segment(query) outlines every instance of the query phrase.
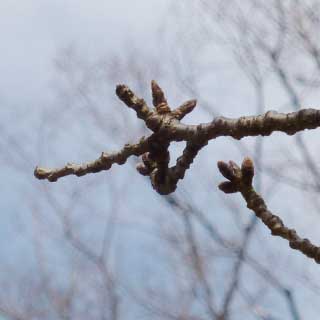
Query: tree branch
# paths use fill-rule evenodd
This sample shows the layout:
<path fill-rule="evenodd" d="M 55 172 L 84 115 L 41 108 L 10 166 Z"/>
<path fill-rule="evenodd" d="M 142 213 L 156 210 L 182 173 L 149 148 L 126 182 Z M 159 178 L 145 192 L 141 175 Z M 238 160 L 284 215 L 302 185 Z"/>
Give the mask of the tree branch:
<path fill-rule="evenodd" d="M 252 185 L 252 182 L 254 174 L 254 168 L 252 160 L 249 158 L 245 158 L 240 169 L 238 165 L 231 161 L 228 164 L 221 161 L 218 162 L 218 168 L 222 175 L 229 180 L 221 183 L 218 188 L 226 193 L 233 193 L 240 192 L 247 204 L 247 207 L 252 210 L 255 214 L 269 229 L 272 235 L 281 237 L 287 240 L 291 248 L 299 251 L 308 257 L 314 259 L 316 263 L 320 263 L 320 247 L 313 245 L 310 240 L 301 238 L 294 229 L 290 229 L 286 227 L 281 219 L 268 210 L 267 206 L 264 200 L 254 189 Z"/>
<path fill-rule="evenodd" d="M 49 169 L 44 168 L 36 167 L 34 173 L 35 177 L 39 179 L 46 179 L 51 182 L 55 182 L 60 178 L 69 175 L 75 175 L 80 177 L 89 173 L 94 173 L 99 172 L 105 170 L 109 170 L 114 163 L 121 165 L 125 163 L 129 157 L 133 155 L 137 156 L 141 155 L 147 151 L 149 147 L 149 143 L 150 137 L 146 138 L 143 136 L 137 144 L 126 144 L 120 151 L 111 153 L 103 152 L 99 158 L 91 162 L 81 164 L 77 164 L 69 163 L 65 166 L 61 168 Z"/>
<path fill-rule="evenodd" d="M 138 144 L 126 144 L 122 150 L 109 154 L 105 152 L 95 161 L 82 164 L 68 164 L 62 168 L 50 169 L 35 167 L 34 175 L 39 179 L 46 179 L 52 182 L 70 174 L 80 176 L 90 173 L 94 173 L 110 169 L 114 162 L 122 166 L 131 155 L 139 156 L 143 155 L 143 163 L 138 164 L 137 169 L 141 174 L 149 176 L 153 187 L 159 194 L 168 194 L 175 191 L 178 181 L 184 177 L 185 173 L 202 147 L 206 145 L 208 141 L 223 136 L 228 136 L 238 140 L 247 136 L 269 135 L 276 130 L 291 135 L 306 129 L 314 129 L 320 126 L 320 110 L 312 109 L 305 109 L 291 113 L 279 113 L 275 111 L 269 111 L 263 115 L 242 117 L 234 119 L 222 117 L 216 117 L 212 122 L 195 125 L 187 125 L 180 122 L 182 118 L 193 110 L 196 105 L 196 100 L 189 100 L 176 109 L 171 111 L 161 87 L 153 80 L 151 84 L 154 108 L 150 109 L 144 100 L 139 98 L 125 85 L 118 85 L 116 91 L 117 95 L 126 105 L 137 113 L 137 117 L 142 119 L 153 134 L 146 138 L 142 137 Z M 182 156 L 178 158 L 175 166 L 168 168 L 170 157 L 168 149 L 172 141 L 186 141 L 187 145 L 183 152 Z"/>

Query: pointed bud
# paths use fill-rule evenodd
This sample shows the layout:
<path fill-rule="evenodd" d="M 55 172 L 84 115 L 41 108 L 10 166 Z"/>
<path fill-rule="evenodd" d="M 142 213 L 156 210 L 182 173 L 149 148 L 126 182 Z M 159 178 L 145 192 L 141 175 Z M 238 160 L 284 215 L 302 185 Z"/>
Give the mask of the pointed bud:
<path fill-rule="evenodd" d="M 163 91 L 157 83 L 156 81 L 152 80 L 151 82 L 152 96 L 153 100 L 153 104 L 155 107 L 158 113 L 166 113 L 171 111 L 169 107 Z"/>
<path fill-rule="evenodd" d="M 131 106 L 132 104 L 132 99 L 134 95 L 132 91 L 125 85 L 124 84 L 120 84 L 116 86 L 116 93 L 117 95 L 126 105 Z"/>
<path fill-rule="evenodd" d="M 225 178 L 229 180 L 233 180 L 235 176 L 234 175 L 233 171 L 230 166 L 226 163 L 222 161 L 218 161 L 217 165 L 220 172 Z"/>
<path fill-rule="evenodd" d="M 180 120 L 186 115 L 192 111 L 195 107 L 197 103 L 197 100 L 189 100 L 184 103 L 172 112 L 172 114 L 176 119 Z"/>
<path fill-rule="evenodd" d="M 151 82 L 152 96 L 153 100 L 153 104 L 156 108 L 159 104 L 163 103 L 167 103 L 164 93 L 160 87 L 155 80 L 152 80 Z"/>
<path fill-rule="evenodd" d="M 248 157 L 247 157 L 243 160 L 241 168 L 243 182 L 246 184 L 251 185 L 252 183 L 253 178 L 254 174 L 254 165 L 252 159 Z"/>
<path fill-rule="evenodd" d="M 229 194 L 231 193 L 235 193 L 239 191 L 236 185 L 236 184 L 233 183 L 229 181 L 225 181 L 225 182 L 220 183 L 218 186 L 219 189 L 225 193 Z"/>

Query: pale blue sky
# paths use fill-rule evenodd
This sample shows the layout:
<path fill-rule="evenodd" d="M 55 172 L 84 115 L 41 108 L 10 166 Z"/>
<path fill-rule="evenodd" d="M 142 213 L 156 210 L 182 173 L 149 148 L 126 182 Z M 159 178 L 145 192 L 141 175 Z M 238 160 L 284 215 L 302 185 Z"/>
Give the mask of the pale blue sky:
<path fill-rule="evenodd" d="M 97 53 L 114 47 L 130 38 L 136 39 L 137 43 L 143 44 L 143 40 L 150 36 L 159 25 L 159 21 L 163 16 L 169 1 L 145 0 L 126 1 L 94 0 L 90 1 L 82 0 L 29 0 L 25 1 L 13 0 L 1 0 L 0 5 L 0 31 L 1 36 L 0 49 L 0 98 L 5 98 L 9 100 L 22 100 L 26 102 L 42 95 L 47 85 L 51 75 L 52 61 L 60 48 L 72 44 L 85 48 L 88 52 Z M 16 94 L 19 89 L 19 95 Z"/>
<path fill-rule="evenodd" d="M 43 105 L 48 103 L 48 97 L 52 94 L 51 82 L 54 71 L 53 61 L 60 49 L 70 45 L 74 45 L 89 56 L 101 55 L 107 51 L 121 55 L 125 55 L 122 44 L 136 47 L 152 45 L 153 36 L 162 23 L 170 0 L 90 0 L 0 0 L 0 102 L 3 102 L 0 112 L 0 129 L 2 125 L 8 132 L 25 138 L 24 145 L 31 153 L 33 161 L 24 164 L 20 154 L 13 149 L 13 154 L 24 167 L 23 174 L 11 168 L 0 173 L 5 189 L 0 200 L 0 208 L 3 212 L 1 220 L 1 235 L 10 240 L 10 245 L 0 243 L 0 251 L 8 263 L 13 265 L 17 253 L 22 261 L 28 254 L 23 250 L 26 242 L 24 237 L 25 227 L 22 223 L 31 217 L 24 213 L 24 205 L 33 193 L 46 182 L 33 180 L 32 171 L 37 162 L 38 140 L 40 134 L 41 118 L 29 122 L 29 120 L 38 116 L 37 111 Z M 149 234 L 137 235 L 132 225 L 153 223 L 157 210 L 161 210 L 159 196 L 155 194 L 146 178 L 139 178 L 130 165 L 123 167 L 116 166 L 108 173 L 79 179 L 72 177 L 67 178 L 56 184 L 49 184 L 49 192 L 67 198 L 68 194 L 59 194 L 59 190 L 68 190 L 96 179 L 100 184 L 84 193 L 83 197 L 90 197 L 102 207 L 109 200 L 105 198 L 106 184 L 113 180 L 129 177 L 130 184 L 128 199 L 121 203 L 125 221 L 120 221 L 125 225 L 120 236 L 119 247 L 127 255 L 119 256 L 124 275 L 131 273 L 140 276 L 135 281 L 140 281 L 148 271 L 149 276 L 153 274 L 151 250 L 157 248 L 154 252 L 161 251 L 157 244 L 148 240 Z M 217 191 L 215 180 L 218 175 L 215 165 L 216 161 L 230 156 L 233 160 L 241 159 L 237 149 L 228 139 L 220 139 L 210 144 L 197 159 L 181 185 L 187 186 L 190 194 L 196 189 L 195 203 L 226 222 L 221 228 L 226 233 L 232 229 L 230 216 L 223 216 L 223 210 L 220 201 L 226 201 Z M 252 112 L 254 108 L 254 97 L 245 78 L 234 65 L 222 64 L 225 57 L 217 55 L 215 71 L 209 80 L 205 79 L 205 92 L 214 106 L 220 106 L 219 112 L 229 116 Z M 43 165 L 50 161 L 58 166 L 84 154 L 96 157 L 103 148 L 108 149 L 108 145 L 102 141 L 100 145 L 87 145 L 82 149 L 82 136 L 72 132 L 71 124 L 64 132 L 58 132 L 60 139 L 58 143 L 42 140 L 42 147 L 47 151 L 45 159 L 40 159 Z M 273 238 L 267 245 L 270 251 L 281 246 L 281 250 L 296 262 L 296 269 L 310 268 L 314 272 L 313 262 L 304 263 L 305 259 L 288 249 L 286 243 Z M 291 138 L 279 134 L 266 139 L 265 148 L 269 157 L 281 158 L 280 141 L 287 144 Z M 288 203 L 288 187 L 279 190 L 275 195 L 272 206 L 280 209 Z M 297 197 L 297 203 L 290 212 L 284 211 L 291 219 L 290 223 L 300 227 L 301 218 L 298 213 L 303 201 Z M 281 94 L 276 86 L 272 89 L 274 94 L 266 98 L 273 102 L 266 107 L 277 110 L 279 104 L 273 105 Z M 230 198 L 230 203 L 239 205 L 245 213 L 241 218 L 245 220 L 250 216 L 239 197 Z M 208 114 L 201 114 L 201 103 L 199 109 L 194 111 L 193 121 L 202 116 L 202 121 L 210 121 Z M 306 225 L 302 230 L 307 231 L 316 219 L 311 214 L 305 219 Z M 89 128 L 93 126 L 89 119 L 87 123 L 78 125 L 78 129 Z M 200 170 L 211 166 L 212 181 L 208 179 L 208 173 Z M 47 107 L 48 115 L 54 117 L 55 105 Z M 168 96 L 174 96 L 180 92 L 168 87 Z M 285 261 L 281 260 L 282 266 L 282 274 L 286 274 Z M 245 143 L 252 147 L 253 139 L 247 139 Z M 208 187 L 212 188 L 212 195 L 204 192 Z M 260 236 L 259 241 L 267 234 L 261 225 L 264 233 Z M 83 120 L 78 113 L 75 122 Z M 161 281 L 155 272 L 153 280 Z M 126 237 L 127 242 L 121 242 L 121 236 Z M 12 251 L 14 246 L 20 246 L 17 251 Z M 142 246 L 147 246 L 147 251 L 142 250 Z M 288 284 L 292 279 L 284 279 Z M 224 269 L 225 263 L 218 266 Z M 189 65 L 184 70 L 187 74 Z M 40 200 L 37 204 L 42 209 Z M 311 131 L 308 136 L 314 136 Z M 79 213 L 84 213 L 82 207 Z M 206 55 L 211 56 L 210 50 Z M 164 214 L 164 219 L 169 218 Z M 87 236 L 91 235 L 90 229 Z"/>

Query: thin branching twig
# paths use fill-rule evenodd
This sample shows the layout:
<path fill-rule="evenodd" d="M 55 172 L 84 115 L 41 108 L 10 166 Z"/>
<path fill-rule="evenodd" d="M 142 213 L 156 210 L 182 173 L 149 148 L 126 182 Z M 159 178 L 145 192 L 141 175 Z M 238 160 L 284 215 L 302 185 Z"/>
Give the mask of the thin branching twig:
<path fill-rule="evenodd" d="M 262 115 L 242 117 L 234 119 L 222 117 L 216 117 L 212 122 L 195 125 L 184 125 L 180 120 L 194 109 L 197 101 L 191 100 L 186 102 L 172 112 L 168 104 L 163 91 L 156 82 L 152 80 L 152 90 L 154 109 L 150 109 L 144 100 L 139 98 L 126 85 L 118 85 L 116 91 L 117 95 L 126 105 L 137 113 L 137 117 L 143 120 L 148 128 L 154 132 L 148 138 L 142 137 L 138 144 L 127 144 L 119 152 L 109 153 L 103 152 L 97 160 L 82 164 L 68 164 L 62 168 L 50 169 L 36 167 L 34 174 L 39 179 L 46 179 L 50 181 L 55 181 L 62 177 L 69 175 L 81 176 L 90 173 L 94 173 L 110 169 L 113 163 L 121 165 L 125 163 L 130 156 L 142 156 L 143 163 L 138 164 L 137 169 L 141 174 L 149 176 L 153 187 L 159 194 L 169 194 L 175 191 L 178 181 L 182 179 L 200 150 L 211 140 L 223 136 L 227 136 L 238 139 L 248 136 L 266 136 L 276 131 L 284 132 L 291 135 L 306 129 L 314 129 L 320 126 L 320 110 L 312 109 L 305 109 L 291 113 L 279 113 L 275 111 L 269 111 Z M 169 168 L 170 155 L 168 150 L 169 144 L 174 141 L 186 141 L 187 143 L 182 155 L 177 160 L 175 165 Z"/>

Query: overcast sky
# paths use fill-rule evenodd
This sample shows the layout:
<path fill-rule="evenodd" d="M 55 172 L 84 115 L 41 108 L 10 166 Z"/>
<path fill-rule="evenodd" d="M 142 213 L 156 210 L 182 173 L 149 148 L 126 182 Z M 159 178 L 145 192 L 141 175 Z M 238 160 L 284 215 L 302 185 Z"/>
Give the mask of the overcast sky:
<path fill-rule="evenodd" d="M 1 36 L 0 49 L 0 129 L 5 129 L 9 136 L 18 135 L 24 124 L 33 138 L 39 133 L 28 118 L 17 119 L 18 110 L 23 109 L 36 116 L 37 106 L 44 102 L 51 92 L 50 83 L 54 69 L 53 60 L 62 48 L 74 45 L 78 48 L 98 54 L 111 50 L 119 50 L 119 44 L 128 40 L 133 41 L 135 46 L 144 44 L 159 26 L 164 15 L 169 1 L 165 0 L 120 0 L 116 1 L 106 0 L 33 0 L 22 1 L 18 0 L 0 0 L 0 32 Z M 13 172 L 9 170 L 0 171 L 0 176 L 7 186 L 4 191 L 0 203 L 0 211 L 3 212 L 0 229 L 3 239 L 10 240 L 11 246 L 0 244 L 0 251 L 8 263 L 17 257 L 13 251 L 16 243 L 21 242 L 25 243 L 25 239 L 18 239 L 16 231 L 19 227 L 17 223 L 16 214 L 26 217 L 17 201 L 21 204 L 21 189 L 19 185 L 21 178 L 21 172 Z M 26 162 L 24 172 L 34 182 L 32 173 L 35 163 Z M 17 157 L 17 152 L 12 144 L 13 155 Z M 9 148 L 12 142 L 8 142 Z"/>
<path fill-rule="evenodd" d="M 14 0 L 1 0 L 0 5 L 0 28 L 1 32 L 0 53 L 0 100 L 6 99 L 11 103 L 22 101 L 34 101 L 35 97 L 44 94 L 51 74 L 52 60 L 60 48 L 73 44 L 97 52 L 114 48 L 115 42 L 122 42 L 132 36 L 134 40 L 141 43 L 147 37 L 159 26 L 159 21 L 163 16 L 168 5 L 168 0 L 134 0 L 130 1 L 122 0 L 115 1 L 105 0 L 30 0 L 26 1 Z"/>
<path fill-rule="evenodd" d="M 32 106 L 40 104 L 50 93 L 49 83 L 53 72 L 53 60 L 57 55 L 60 49 L 70 45 L 74 45 L 90 52 L 97 54 L 110 50 L 119 50 L 119 44 L 129 40 L 134 46 L 146 44 L 146 40 L 151 38 L 164 19 L 170 0 L 25 0 L 0 0 L 0 30 L 1 35 L 0 50 L 0 102 L 7 101 L 1 104 L 1 108 Z M 0 234 L 5 238 L 16 237 L 16 233 L 8 228 L 5 218 L 13 219 L 15 211 L 20 211 L 18 205 L 24 205 L 20 198 L 21 192 L 16 186 L 12 173 L 0 173 L 4 177 L 7 185 L 1 203 L 0 211 L 8 213 L 2 216 Z M 228 115 L 232 112 L 242 112 L 235 90 L 245 91 L 242 79 L 241 85 L 233 82 L 234 74 L 230 74 L 225 82 L 223 76 L 214 74 L 217 83 L 217 91 L 224 99 L 224 115 Z M 12 257 L 11 247 L 0 248 L 0 252 L 7 258 Z M 35 164 L 30 162 L 26 171 L 33 180 L 32 171 Z M 212 80 L 209 84 L 208 93 L 214 92 L 215 84 Z M 18 132 L 18 128 L 14 127 L 17 122 L 12 122 L 8 125 L 13 132 Z M 224 66 L 220 67 L 221 73 L 226 72 Z M 27 132 L 39 132 L 33 128 Z M 221 151 L 226 149 L 222 145 L 223 141 L 220 146 Z M 271 98 L 279 99 L 275 93 Z M 58 189 L 61 184 L 51 186 Z M 219 147 L 220 140 L 214 143 Z M 242 108 L 249 108 L 244 103 Z M 64 156 L 67 162 L 69 156 Z M 71 143 L 67 148 L 71 150 Z M 148 183 L 148 188 L 153 192 Z M 216 174 L 215 168 L 212 174 Z M 135 211 L 139 211 L 139 205 Z M 71 183 L 76 180 L 70 179 Z"/>

